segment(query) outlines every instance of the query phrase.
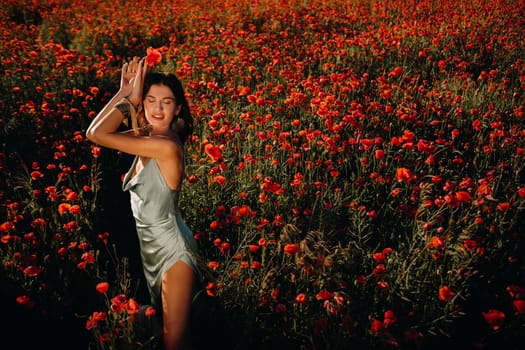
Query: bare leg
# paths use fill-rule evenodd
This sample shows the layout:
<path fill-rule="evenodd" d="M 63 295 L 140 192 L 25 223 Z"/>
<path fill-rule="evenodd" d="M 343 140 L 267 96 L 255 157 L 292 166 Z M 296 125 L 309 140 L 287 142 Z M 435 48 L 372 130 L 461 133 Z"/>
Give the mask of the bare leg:
<path fill-rule="evenodd" d="M 164 275 L 162 281 L 162 289 L 161 293 L 163 310 L 163 337 L 166 350 L 176 350 L 189 349 L 188 339 L 187 328 L 189 315 L 193 294 L 195 279 L 194 271 L 184 261 L 179 261 L 170 268 Z"/>

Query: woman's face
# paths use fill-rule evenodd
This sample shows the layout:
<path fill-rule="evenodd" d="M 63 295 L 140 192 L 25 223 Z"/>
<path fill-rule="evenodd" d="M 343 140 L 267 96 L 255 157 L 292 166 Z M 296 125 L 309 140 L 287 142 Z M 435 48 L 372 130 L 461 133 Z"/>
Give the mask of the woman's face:
<path fill-rule="evenodd" d="M 169 130 L 172 120 L 179 112 L 182 106 L 177 104 L 173 93 L 169 87 L 165 85 L 160 85 L 152 85 L 146 95 L 143 103 L 146 119 L 153 129 L 158 131 Z"/>

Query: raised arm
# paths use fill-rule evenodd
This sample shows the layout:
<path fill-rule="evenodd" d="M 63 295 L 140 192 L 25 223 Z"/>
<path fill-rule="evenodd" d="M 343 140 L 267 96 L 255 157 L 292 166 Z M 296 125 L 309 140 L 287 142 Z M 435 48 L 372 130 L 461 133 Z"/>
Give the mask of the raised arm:
<path fill-rule="evenodd" d="M 110 116 L 118 103 L 126 99 L 137 108 L 140 102 L 144 77 L 147 72 L 147 66 L 144 68 L 144 59 L 139 59 L 138 57 L 134 57 L 131 61 L 123 64 L 121 71 L 120 87 L 118 91 L 102 109 L 93 120 L 86 132 L 87 139 L 97 143 L 96 139 L 101 130 L 100 129 L 101 123 L 105 124 L 102 129 L 106 131 L 108 127 L 114 131 L 116 131 L 122 121 L 115 115 L 112 119 Z M 133 97 L 134 102 L 130 101 Z M 121 112 L 123 118 L 125 117 Z"/>
<path fill-rule="evenodd" d="M 159 158 L 170 155 L 169 153 L 173 151 L 172 143 L 165 139 L 154 137 L 140 136 L 127 132 L 119 132 L 118 128 L 125 119 L 122 106 L 126 106 L 129 109 L 137 109 L 142 99 L 142 91 L 144 79 L 148 69 L 144 58 L 140 59 L 136 57 L 131 61 L 123 65 L 121 75 L 120 87 L 118 91 L 106 105 L 102 109 L 92 121 L 86 132 L 86 137 L 91 141 L 101 146 L 121 151 L 130 154 Z"/>

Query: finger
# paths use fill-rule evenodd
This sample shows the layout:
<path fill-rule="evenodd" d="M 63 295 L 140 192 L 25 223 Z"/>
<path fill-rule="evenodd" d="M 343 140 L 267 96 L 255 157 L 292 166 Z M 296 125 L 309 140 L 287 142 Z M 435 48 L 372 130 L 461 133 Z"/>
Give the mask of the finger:
<path fill-rule="evenodd" d="M 143 61 L 142 64 L 143 68 L 144 68 L 142 73 L 143 79 L 144 79 L 147 74 L 149 70 L 149 65 L 147 65 L 145 58 L 145 57 L 141 60 Z"/>
<path fill-rule="evenodd" d="M 138 74 L 142 71 L 139 69 L 141 69 L 140 64 L 136 63 L 135 64 L 134 72 Z"/>
<path fill-rule="evenodd" d="M 148 72 L 148 70 L 149 68 L 146 66 L 145 66 L 142 72 L 142 78 L 144 81 L 146 76 Z"/>
<path fill-rule="evenodd" d="M 133 67 L 136 72 L 138 66 L 139 60 L 140 59 L 136 56 L 134 56 L 133 59 Z"/>
<path fill-rule="evenodd" d="M 143 78 L 146 70 L 146 67 L 144 63 L 145 61 L 144 57 L 137 62 L 137 72 L 139 75 L 140 73 Z"/>
<path fill-rule="evenodd" d="M 137 64 L 136 57 L 134 57 L 129 61 L 128 66 L 128 72 L 134 73 L 137 69 Z"/>

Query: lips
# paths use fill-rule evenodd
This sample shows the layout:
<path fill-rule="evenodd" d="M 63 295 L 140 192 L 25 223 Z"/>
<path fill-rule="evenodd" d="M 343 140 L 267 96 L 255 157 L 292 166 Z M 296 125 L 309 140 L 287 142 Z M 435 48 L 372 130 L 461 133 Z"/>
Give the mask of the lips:
<path fill-rule="evenodd" d="M 164 119 L 164 115 L 154 114 L 150 116 L 153 119 L 160 120 Z"/>

